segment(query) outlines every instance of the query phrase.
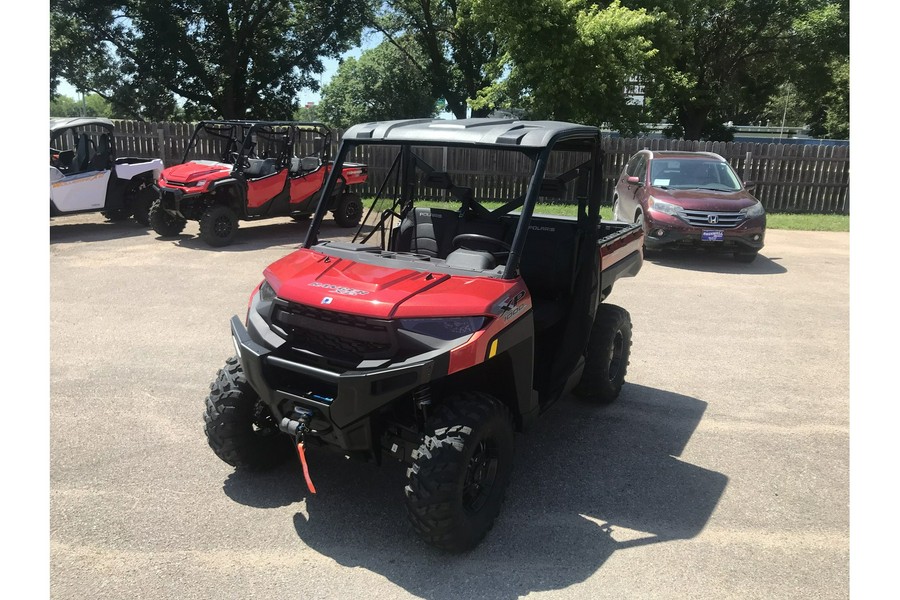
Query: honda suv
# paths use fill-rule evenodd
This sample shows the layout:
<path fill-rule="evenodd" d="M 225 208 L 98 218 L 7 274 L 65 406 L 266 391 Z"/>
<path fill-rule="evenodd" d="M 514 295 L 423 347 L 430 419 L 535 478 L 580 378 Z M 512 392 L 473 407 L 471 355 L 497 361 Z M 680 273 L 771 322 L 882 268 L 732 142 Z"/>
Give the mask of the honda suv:
<path fill-rule="evenodd" d="M 742 262 L 752 262 L 764 244 L 766 218 L 763 206 L 748 190 L 726 160 L 718 154 L 702 152 L 658 151 L 642 150 L 632 156 L 616 183 L 614 199 L 614 218 L 621 221 L 642 223 L 645 235 L 645 248 L 651 250 L 666 247 L 699 247 L 733 253 L 735 259 Z"/>

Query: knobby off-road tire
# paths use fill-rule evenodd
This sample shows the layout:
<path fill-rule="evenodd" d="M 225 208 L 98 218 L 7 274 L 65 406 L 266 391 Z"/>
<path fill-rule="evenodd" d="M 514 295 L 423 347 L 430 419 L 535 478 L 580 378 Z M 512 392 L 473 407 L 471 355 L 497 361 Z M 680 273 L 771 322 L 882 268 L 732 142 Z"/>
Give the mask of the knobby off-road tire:
<path fill-rule="evenodd" d="M 238 229 L 238 219 L 234 210 L 227 206 L 219 204 L 209 207 L 202 215 L 199 223 L 201 239 L 211 246 L 219 247 L 231 244 Z"/>
<path fill-rule="evenodd" d="M 141 225 L 145 226 L 149 226 L 149 213 L 151 205 L 158 196 L 157 192 L 153 185 L 144 181 L 133 187 L 130 191 L 130 203 L 132 210 L 134 220 Z"/>
<path fill-rule="evenodd" d="M 276 466 L 292 455 L 292 447 L 289 437 L 280 431 L 271 412 L 248 383 L 236 356 L 228 359 L 210 387 L 210 392 L 205 402 L 204 429 L 209 445 L 217 456 L 226 463 L 239 469 L 259 470 Z"/>
<path fill-rule="evenodd" d="M 578 386 L 575 391 L 576 394 L 602 404 L 609 404 L 617 398 L 624 383 L 629 363 L 632 340 L 632 326 L 629 313 L 621 307 L 602 303 L 598 308 L 592 328 L 585 359 L 585 368 Z"/>
<path fill-rule="evenodd" d="M 362 216 L 363 208 L 361 199 L 357 194 L 349 193 L 344 193 L 339 197 L 333 212 L 334 219 L 337 225 L 341 227 L 356 227 L 359 223 Z"/>
<path fill-rule="evenodd" d="M 186 219 L 176 216 L 170 214 L 162 208 L 161 201 L 158 199 L 151 204 L 148 215 L 149 226 L 159 235 L 163 237 L 173 237 L 182 232 L 186 225 Z"/>
<path fill-rule="evenodd" d="M 513 425 L 508 410 L 500 401 L 486 394 L 471 392 L 453 396 L 437 407 L 429 422 L 423 442 L 412 454 L 414 464 L 407 470 L 406 503 L 409 518 L 416 532 L 431 545 L 450 552 L 461 552 L 475 547 L 491 528 L 500 510 L 513 467 Z"/>

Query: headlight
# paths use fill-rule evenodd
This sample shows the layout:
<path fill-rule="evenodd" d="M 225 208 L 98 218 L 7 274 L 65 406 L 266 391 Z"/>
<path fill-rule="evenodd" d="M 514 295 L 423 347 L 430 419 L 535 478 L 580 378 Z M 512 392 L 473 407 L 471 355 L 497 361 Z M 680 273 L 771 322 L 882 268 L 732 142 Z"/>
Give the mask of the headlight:
<path fill-rule="evenodd" d="M 484 316 L 472 317 L 429 318 L 413 319 L 400 319 L 399 324 L 401 329 L 426 336 L 443 340 L 453 340 L 473 333 L 481 329 L 485 322 Z"/>
<path fill-rule="evenodd" d="M 260 302 L 264 302 L 268 303 L 274 300 L 276 296 L 275 292 L 271 285 L 266 281 L 264 280 L 260 286 L 259 291 L 259 298 Z"/>
<path fill-rule="evenodd" d="M 193 187 L 200 187 L 204 186 L 207 182 L 206 180 L 202 180 L 195 182 L 193 185 Z"/>
<path fill-rule="evenodd" d="M 666 214 L 677 216 L 678 214 L 679 207 L 673 204 L 652 198 L 649 199 L 649 206 L 652 210 Z"/>
<path fill-rule="evenodd" d="M 741 210 L 741 212 L 746 219 L 758 217 L 763 216 L 765 212 L 761 202 L 758 202 L 752 206 L 746 208 Z"/>

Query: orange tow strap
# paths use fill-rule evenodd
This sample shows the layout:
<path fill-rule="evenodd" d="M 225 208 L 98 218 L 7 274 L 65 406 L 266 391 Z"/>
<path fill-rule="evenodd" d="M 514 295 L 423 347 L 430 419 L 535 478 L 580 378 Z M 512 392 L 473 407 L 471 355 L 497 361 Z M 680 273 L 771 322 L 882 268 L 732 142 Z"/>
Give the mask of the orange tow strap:
<path fill-rule="evenodd" d="M 305 455 L 304 445 L 302 441 L 297 444 L 298 455 L 300 459 L 304 476 L 308 489 L 312 494 L 316 494 L 316 490 L 310 476 Z"/>

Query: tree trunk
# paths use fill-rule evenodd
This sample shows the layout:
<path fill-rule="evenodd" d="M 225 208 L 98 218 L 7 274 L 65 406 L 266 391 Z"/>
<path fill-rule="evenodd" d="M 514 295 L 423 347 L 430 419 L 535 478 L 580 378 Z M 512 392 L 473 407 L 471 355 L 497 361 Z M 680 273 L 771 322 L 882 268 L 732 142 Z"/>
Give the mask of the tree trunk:
<path fill-rule="evenodd" d="M 702 132 L 706 123 L 711 108 L 702 106 L 691 106 L 687 107 L 683 107 L 680 113 L 680 121 L 684 131 L 683 135 L 685 140 L 700 140 Z"/>

